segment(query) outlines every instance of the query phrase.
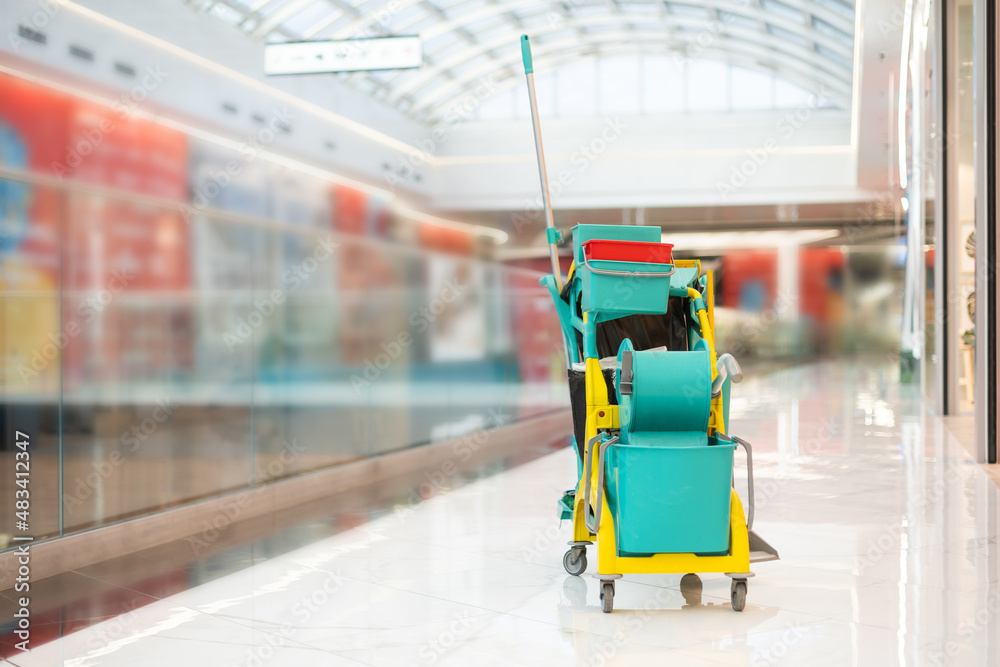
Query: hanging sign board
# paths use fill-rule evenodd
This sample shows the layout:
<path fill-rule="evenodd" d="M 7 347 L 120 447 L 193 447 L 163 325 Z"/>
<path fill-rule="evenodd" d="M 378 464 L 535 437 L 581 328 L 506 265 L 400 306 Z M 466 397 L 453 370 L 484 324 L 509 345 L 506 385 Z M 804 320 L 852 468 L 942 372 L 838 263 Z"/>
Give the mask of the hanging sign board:
<path fill-rule="evenodd" d="M 266 75 L 279 75 L 401 69 L 418 68 L 422 63 L 422 46 L 420 38 L 415 36 L 379 38 L 266 44 L 265 49 L 265 62 L 264 71 Z"/>

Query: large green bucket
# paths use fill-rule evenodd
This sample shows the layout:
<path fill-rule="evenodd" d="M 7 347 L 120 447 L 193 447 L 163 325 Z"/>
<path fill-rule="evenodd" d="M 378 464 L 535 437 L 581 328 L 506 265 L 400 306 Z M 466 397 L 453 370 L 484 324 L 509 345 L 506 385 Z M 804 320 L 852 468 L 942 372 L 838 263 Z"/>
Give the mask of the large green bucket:
<path fill-rule="evenodd" d="M 721 443 L 712 445 L 678 447 L 667 444 L 645 445 L 611 445 L 606 454 L 606 484 L 610 509 L 615 523 L 619 555 L 637 555 L 661 553 L 725 554 L 729 549 L 729 531 L 732 471 L 735 444 Z"/>

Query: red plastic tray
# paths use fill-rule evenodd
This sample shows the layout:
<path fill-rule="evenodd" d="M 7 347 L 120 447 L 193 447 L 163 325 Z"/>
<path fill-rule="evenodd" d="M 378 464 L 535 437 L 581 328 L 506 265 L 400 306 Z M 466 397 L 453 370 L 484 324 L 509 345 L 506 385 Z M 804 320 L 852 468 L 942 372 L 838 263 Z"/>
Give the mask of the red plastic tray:
<path fill-rule="evenodd" d="M 600 239 L 593 239 L 582 243 L 585 255 L 588 260 L 606 260 L 668 264 L 672 264 L 672 252 L 673 244 L 653 242 L 643 242 Z"/>

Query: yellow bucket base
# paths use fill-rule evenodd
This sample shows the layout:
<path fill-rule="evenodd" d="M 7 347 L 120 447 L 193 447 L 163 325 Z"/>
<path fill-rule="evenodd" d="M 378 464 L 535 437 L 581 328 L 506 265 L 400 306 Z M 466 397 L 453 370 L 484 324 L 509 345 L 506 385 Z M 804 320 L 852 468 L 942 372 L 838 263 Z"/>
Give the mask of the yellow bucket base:
<path fill-rule="evenodd" d="M 730 542 L 730 554 L 722 556 L 701 556 L 691 553 L 666 553 L 635 557 L 618 555 L 614 524 L 606 499 L 602 496 L 602 523 L 596 536 L 591 535 L 584 522 L 583 484 L 581 479 L 577 492 L 574 510 L 574 541 L 597 541 L 597 569 L 599 575 L 608 575 L 638 573 L 748 573 L 750 567 L 748 534 L 741 502 L 735 490 L 731 491 Z"/>

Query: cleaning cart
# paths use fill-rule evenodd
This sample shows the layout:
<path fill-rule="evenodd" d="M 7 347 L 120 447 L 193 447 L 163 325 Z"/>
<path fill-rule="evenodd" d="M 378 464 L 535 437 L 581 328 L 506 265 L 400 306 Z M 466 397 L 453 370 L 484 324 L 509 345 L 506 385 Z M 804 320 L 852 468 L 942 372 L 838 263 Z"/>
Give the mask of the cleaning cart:
<path fill-rule="evenodd" d="M 572 230 L 573 263 L 564 282 L 555 247 L 566 239 L 553 225 L 533 83 L 531 55 L 527 35 L 521 41 L 529 94 L 554 273 L 540 280 L 553 297 L 564 337 L 579 482 L 559 500 L 560 517 L 572 520 L 573 538 L 562 562 L 568 573 L 580 576 L 587 568 L 586 547 L 595 544 L 602 611 L 612 612 L 616 580 L 628 573 L 685 573 L 681 588 L 689 588 L 697 573 L 723 573 L 731 578 L 731 604 L 736 612 L 744 609 L 751 563 L 777 559 L 777 552 L 752 531 L 754 508 L 752 451 L 748 442 L 729 434 L 730 389 L 743 375 L 731 354 L 718 355 L 715 347 L 713 274 L 697 260 L 675 260 L 671 245 L 662 242 L 660 227 L 608 225 L 576 225 Z M 748 515 L 734 487 L 734 457 L 737 447 L 746 449 Z"/>

